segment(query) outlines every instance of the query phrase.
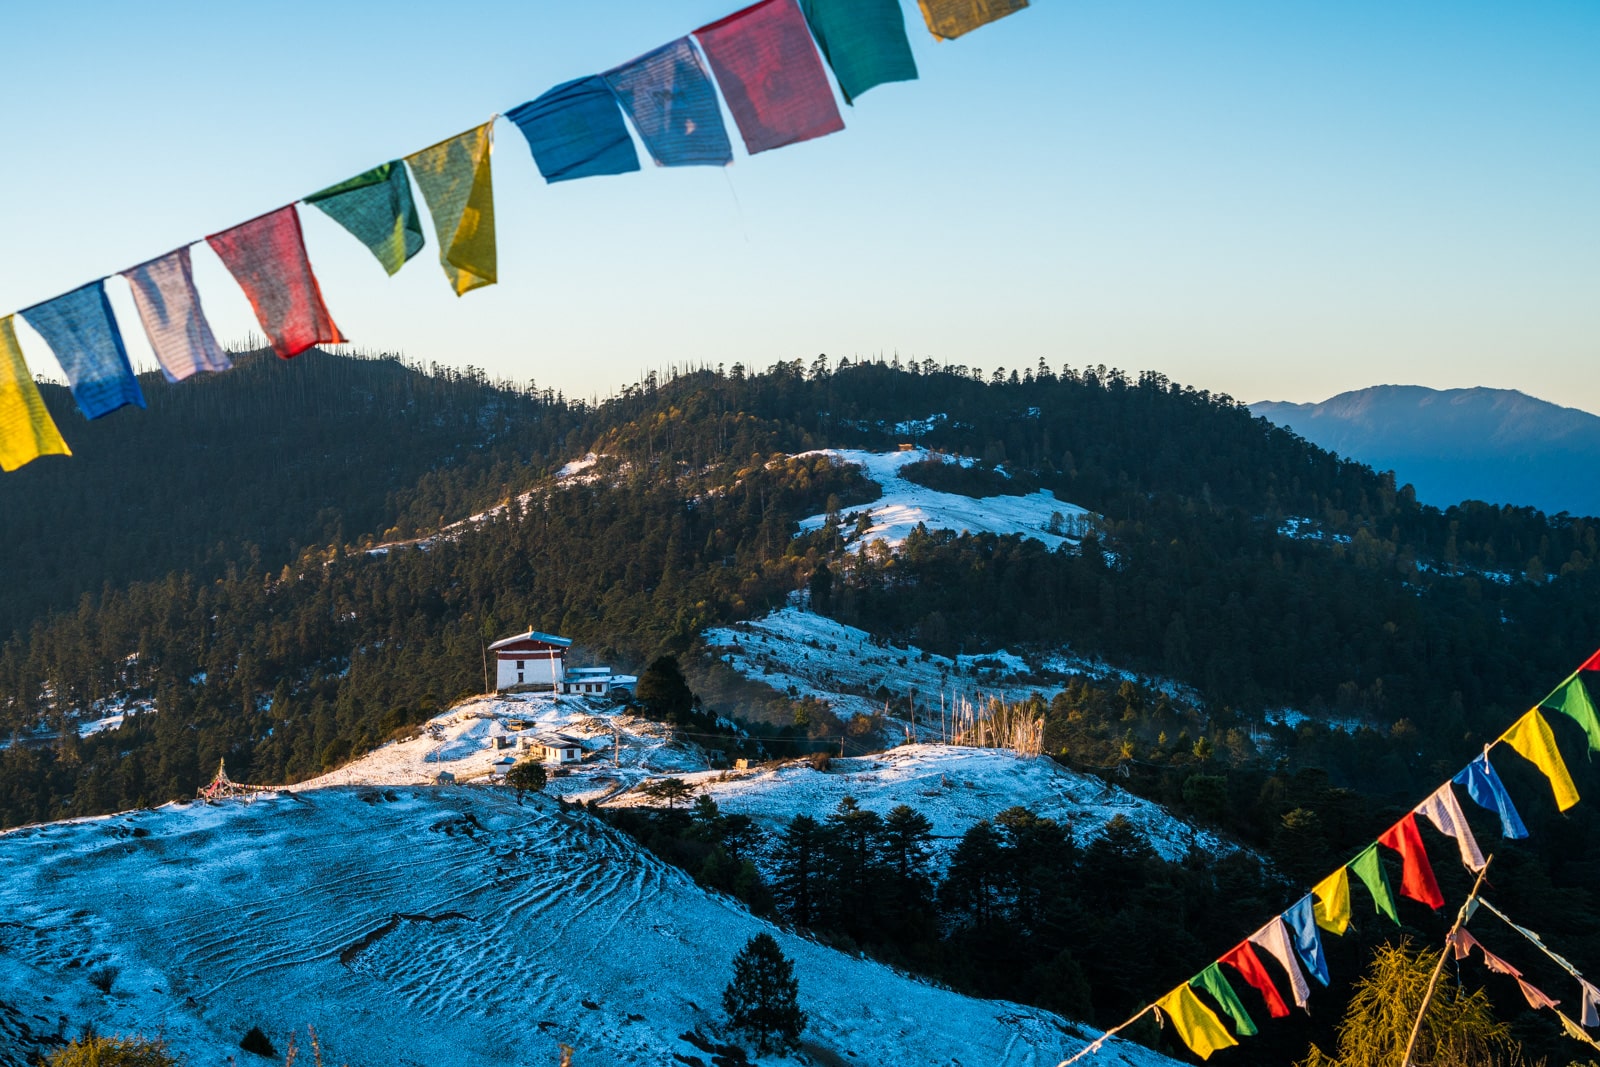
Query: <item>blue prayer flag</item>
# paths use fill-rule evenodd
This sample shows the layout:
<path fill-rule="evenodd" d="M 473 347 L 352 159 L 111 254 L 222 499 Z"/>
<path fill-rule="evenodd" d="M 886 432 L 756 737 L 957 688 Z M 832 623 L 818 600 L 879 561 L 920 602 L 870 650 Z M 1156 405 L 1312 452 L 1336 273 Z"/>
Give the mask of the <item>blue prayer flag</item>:
<path fill-rule="evenodd" d="M 506 113 L 506 117 L 518 126 L 528 143 L 538 169 L 547 182 L 632 172 L 642 169 L 615 97 L 605 78 L 595 75 L 563 83 Z"/>
<path fill-rule="evenodd" d="M 732 161 L 732 152 L 714 85 L 686 36 L 606 73 L 604 77 L 635 126 L 656 164 L 664 166 L 703 165 L 726 165 Z"/>
<path fill-rule="evenodd" d="M 1525 838 L 1529 835 L 1510 797 L 1485 754 L 1480 756 L 1454 777 L 1451 781 L 1465 786 L 1472 799 L 1483 808 L 1497 812 L 1501 820 L 1504 837 L 1514 839 Z"/>
<path fill-rule="evenodd" d="M 73 395 L 84 417 L 92 420 L 130 403 L 144 408 L 147 404 L 134 375 L 101 280 L 19 313 L 47 342 L 67 376 Z"/>
<path fill-rule="evenodd" d="M 1283 919 L 1293 936 L 1296 951 L 1309 971 L 1325 986 L 1329 985 L 1330 977 L 1320 935 L 1314 917 L 1314 903 L 1313 898 L 1309 893 L 1283 914 Z"/>

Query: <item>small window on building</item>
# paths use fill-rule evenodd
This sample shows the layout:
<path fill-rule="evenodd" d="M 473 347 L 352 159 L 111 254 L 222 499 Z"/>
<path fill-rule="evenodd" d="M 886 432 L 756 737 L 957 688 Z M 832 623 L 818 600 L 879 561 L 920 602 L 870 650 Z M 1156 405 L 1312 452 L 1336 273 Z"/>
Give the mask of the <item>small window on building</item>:
<path fill-rule="evenodd" d="M 520 671 L 525 668 L 525 660 L 516 660 L 516 669 Z"/>

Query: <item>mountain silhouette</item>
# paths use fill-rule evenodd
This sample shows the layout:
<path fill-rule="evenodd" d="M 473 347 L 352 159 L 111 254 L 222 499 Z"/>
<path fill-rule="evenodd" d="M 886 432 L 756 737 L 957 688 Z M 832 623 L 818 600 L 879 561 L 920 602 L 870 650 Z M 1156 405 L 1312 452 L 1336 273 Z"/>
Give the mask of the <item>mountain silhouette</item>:
<path fill-rule="evenodd" d="M 1315 444 L 1382 470 L 1394 470 L 1399 484 L 1412 483 L 1420 501 L 1442 507 L 1472 499 L 1588 516 L 1600 515 L 1600 489 L 1592 476 L 1600 460 L 1600 416 L 1553 404 L 1513 390 L 1478 388 L 1439 390 L 1418 386 L 1382 385 L 1340 394 L 1319 403 L 1258 402 L 1250 406 L 1253 413 L 1290 429 Z"/>

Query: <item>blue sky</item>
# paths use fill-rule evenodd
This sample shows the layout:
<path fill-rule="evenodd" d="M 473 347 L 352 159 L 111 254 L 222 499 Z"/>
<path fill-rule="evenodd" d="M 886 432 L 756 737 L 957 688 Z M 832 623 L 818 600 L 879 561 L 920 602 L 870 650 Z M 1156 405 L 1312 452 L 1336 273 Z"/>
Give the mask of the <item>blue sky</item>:
<path fill-rule="evenodd" d="M 661 169 L 545 186 L 514 126 L 499 123 L 494 153 L 501 284 L 455 298 L 430 246 L 392 280 L 353 239 L 313 211 L 305 216 L 308 243 L 332 313 L 354 344 L 601 397 L 656 367 L 897 353 L 983 367 L 1109 363 L 1245 398 L 1311 400 L 1378 382 L 1509 387 L 1600 413 L 1600 8 L 1590 0 L 1525 4 L 1047 1 L 954 42 L 934 42 L 904 0 L 921 81 L 874 88 L 846 110 L 842 134 L 748 158 L 737 143 L 733 167 Z M 0 127 L 6 134 L 0 314 L 127 267 L 474 125 L 566 79 L 605 69 L 733 10 L 737 0 L 589 0 L 585 3 L 148 3 L 9 4 Z M 243 298 L 208 252 L 195 252 L 204 298 L 220 337 L 240 340 L 253 323 Z M 152 365 L 120 280 L 112 287 L 136 361 Z M 21 330 L 35 371 L 59 374 L 38 339 Z"/>

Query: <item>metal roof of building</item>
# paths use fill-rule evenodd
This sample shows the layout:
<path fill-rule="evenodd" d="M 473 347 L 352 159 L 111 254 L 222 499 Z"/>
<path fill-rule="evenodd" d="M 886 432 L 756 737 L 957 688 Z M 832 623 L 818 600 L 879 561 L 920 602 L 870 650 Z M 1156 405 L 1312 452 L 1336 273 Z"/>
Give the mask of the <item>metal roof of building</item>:
<path fill-rule="evenodd" d="M 563 647 L 568 647 L 573 643 L 570 639 L 533 630 L 500 640 L 489 645 L 489 650 L 496 650 L 511 644 L 528 640 L 538 641 Z"/>

